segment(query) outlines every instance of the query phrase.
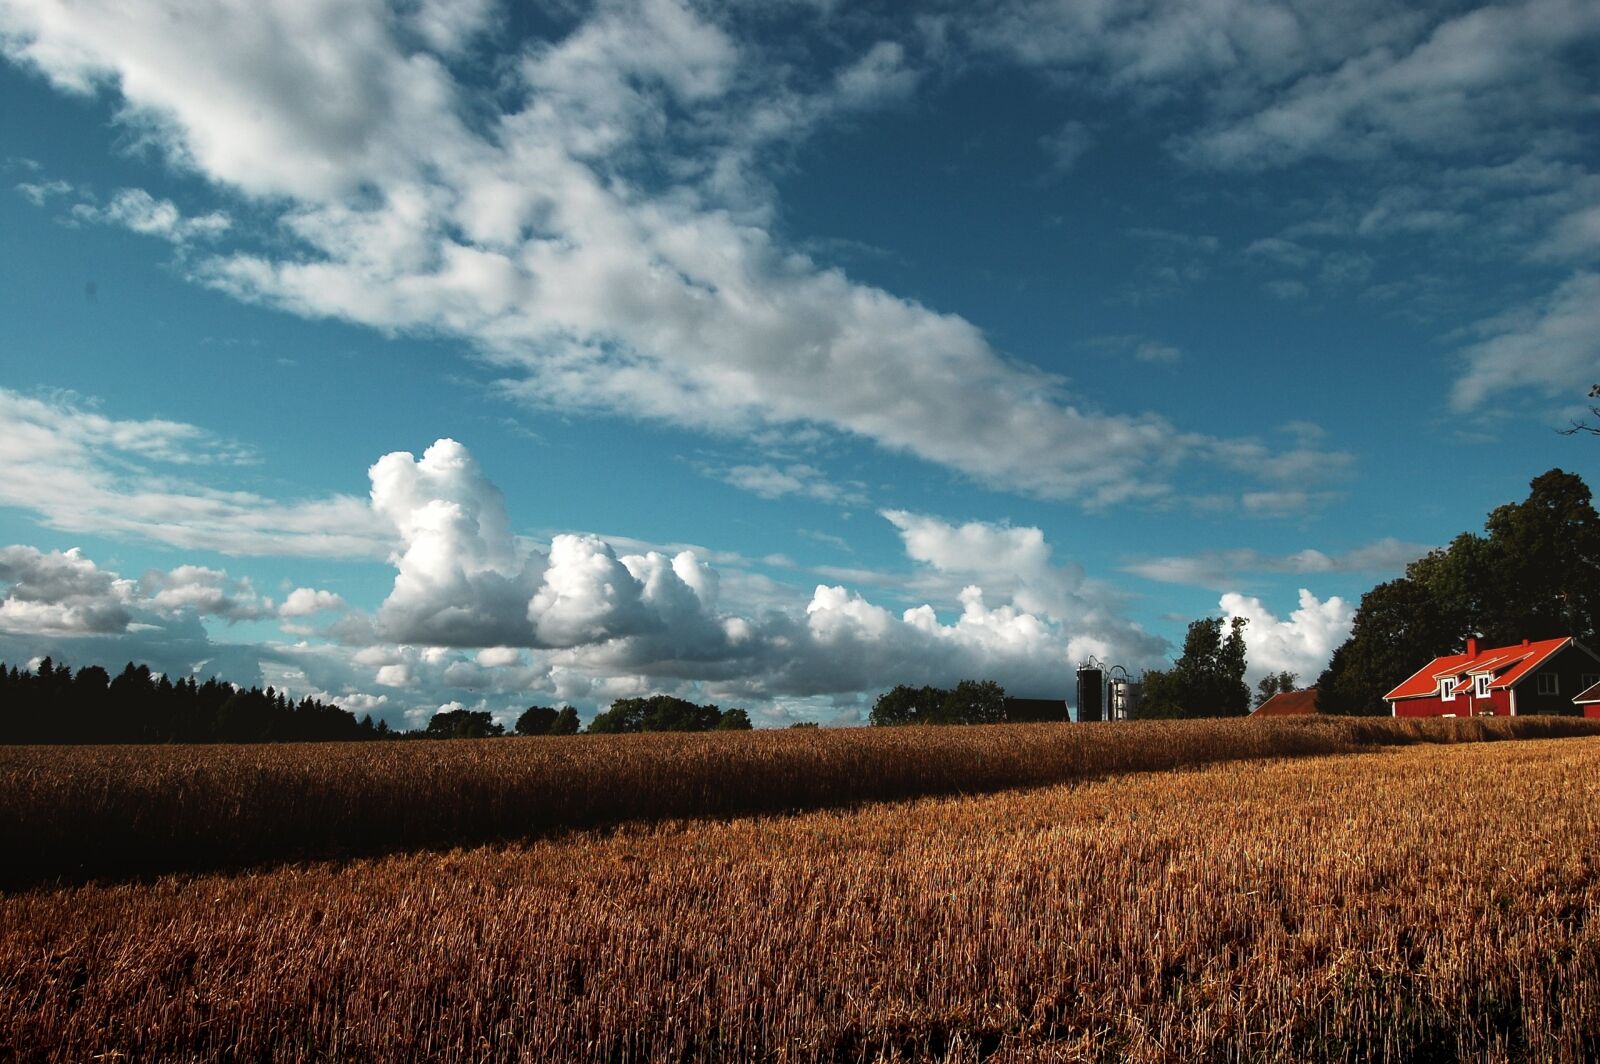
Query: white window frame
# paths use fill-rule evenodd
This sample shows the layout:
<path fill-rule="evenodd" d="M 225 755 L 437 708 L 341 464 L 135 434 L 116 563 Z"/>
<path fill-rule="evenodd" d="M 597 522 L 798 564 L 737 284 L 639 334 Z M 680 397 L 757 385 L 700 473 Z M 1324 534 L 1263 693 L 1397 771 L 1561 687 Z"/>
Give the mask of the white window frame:
<path fill-rule="evenodd" d="M 1538 673 L 1537 682 L 1537 693 L 1542 696 L 1560 694 L 1560 680 L 1559 673 L 1552 671 Z"/>
<path fill-rule="evenodd" d="M 1453 676 L 1445 677 L 1439 679 L 1439 696 L 1442 701 L 1452 701 L 1456 698 L 1455 689 L 1455 679 Z"/>
<path fill-rule="evenodd" d="M 1490 692 L 1489 688 L 1492 681 L 1492 676 L 1488 674 L 1479 674 L 1474 677 L 1474 692 L 1477 697 L 1484 698 L 1490 697 Z"/>

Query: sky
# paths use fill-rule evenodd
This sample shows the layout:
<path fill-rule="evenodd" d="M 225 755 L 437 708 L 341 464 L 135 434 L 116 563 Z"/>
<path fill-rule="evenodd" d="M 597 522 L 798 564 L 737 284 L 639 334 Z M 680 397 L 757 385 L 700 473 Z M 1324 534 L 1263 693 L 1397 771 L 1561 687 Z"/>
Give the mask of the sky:
<path fill-rule="evenodd" d="M 1251 679 L 1286 668 L 1310 683 L 1347 633 L 1360 595 L 1560 466 L 1594 481 L 1600 449 L 1556 430 L 1583 416 L 1600 370 L 1600 2 L 1444 4 L 996 0 L 991 3 L 379 0 L 0 0 L 0 660 L 148 665 L 320 697 L 408 728 L 443 708 L 486 709 L 508 723 L 527 705 L 575 704 L 585 718 L 617 698 L 663 692 L 748 709 L 758 725 L 860 723 L 887 687 L 992 677 L 1017 696 L 1071 698 L 1075 666 L 1091 657 L 1137 671 L 1171 662 L 1193 618 L 1245 616 Z"/>

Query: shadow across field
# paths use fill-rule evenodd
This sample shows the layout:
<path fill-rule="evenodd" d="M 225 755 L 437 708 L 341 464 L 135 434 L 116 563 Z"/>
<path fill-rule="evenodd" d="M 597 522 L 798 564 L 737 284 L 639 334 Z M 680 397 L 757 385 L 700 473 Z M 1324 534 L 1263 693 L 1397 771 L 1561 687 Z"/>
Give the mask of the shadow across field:
<path fill-rule="evenodd" d="M 1236 760 L 1345 753 L 1385 746 L 1600 735 L 1600 720 L 1523 717 L 1426 721 L 1350 718 L 1191 721 L 576 737 L 405 743 L 0 748 L 0 888 L 15 889 L 47 882 L 139 877 L 532 838 L 629 822 L 774 813 L 934 795 L 987 792 Z"/>

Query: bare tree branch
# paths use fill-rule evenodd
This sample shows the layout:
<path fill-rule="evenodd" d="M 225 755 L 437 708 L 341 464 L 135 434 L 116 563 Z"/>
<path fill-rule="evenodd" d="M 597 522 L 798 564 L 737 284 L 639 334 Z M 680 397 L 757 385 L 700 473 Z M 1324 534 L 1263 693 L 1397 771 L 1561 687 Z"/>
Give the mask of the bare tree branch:
<path fill-rule="evenodd" d="M 1583 421 L 1573 421 L 1568 429 L 1557 430 L 1559 434 L 1567 436 L 1586 434 L 1600 436 L 1600 425 L 1591 425 Z M 1600 385 L 1594 385 L 1589 392 L 1589 398 L 1600 398 Z M 1597 420 L 1600 420 L 1600 406 L 1592 406 L 1590 410 Z"/>

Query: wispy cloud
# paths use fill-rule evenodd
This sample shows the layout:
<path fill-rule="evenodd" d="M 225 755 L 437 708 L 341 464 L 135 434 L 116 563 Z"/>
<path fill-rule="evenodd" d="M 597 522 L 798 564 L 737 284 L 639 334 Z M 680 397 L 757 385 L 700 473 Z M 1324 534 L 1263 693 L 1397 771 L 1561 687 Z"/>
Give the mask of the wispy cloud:
<path fill-rule="evenodd" d="M 1094 134 L 1086 124 L 1077 120 L 1071 120 L 1039 139 L 1039 144 L 1046 156 L 1053 173 L 1058 175 L 1070 173 L 1094 143 Z"/>
<path fill-rule="evenodd" d="M 1470 411 L 1484 406 L 1499 393 L 1534 387 L 1548 396 L 1569 398 L 1579 395 L 1600 376 L 1600 274 L 1580 271 L 1547 297 L 1522 305 L 1479 324 L 1475 329 L 1483 338 L 1467 346 L 1462 353 L 1464 369 L 1451 394 L 1452 407 L 1458 411 Z"/>
<path fill-rule="evenodd" d="M 73 185 L 63 180 L 56 179 L 36 182 L 23 182 L 14 186 L 15 190 L 35 206 L 42 207 L 46 205 L 53 199 L 73 195 L 76 191 Z"/>
<path fill-rule="evenodd" d="M 1157 581 L 1223 590 L 1238 586 L 1248 574 L 1271 573 L 1309 574 L 1340 573 L 1386 574 L 1399 572 L 1409 562 L 1426 554 L 1429 548 L 1388 538 L 1341 552 L 1329 553 L 1310 548 L 1287 555 L 1268 555 L 1252 549 L 1225 550 L 1147 559 L 1124 565 L 1123 571 Z"/>
<path fill-rule="evenodd" d="M 819 469 L 807 463 L 761 463 L 735 465 L 723 468 L 707 467 L 707 473 L 733 486 L 766 499 L 776 499 L 788 496 L 806 498 L 821 502 L 847 506 L 866 505 L 868 500 L 860 484 L 840 485 L 831 480 Z"/>
<path fill-rule="evenodd" d="M 215 239 L 228 231 L 233 223 L 224 212 L 214 211 L 198 216 L 185 216 L 171 200 L 158 199 L 143 189 L 122 189 L 117 192 L 109 204 L 102 206 L 87 202 L 75 204 L 71 211 L 72 217 L 86 222 L 121 226 L 139 234 L 157 237 L 178 244 Z"/>
<path fill-rule="evenodd" d="M 178 473 L 186 467 L 232 465 L 252 459 L 249 451 L 190 424 L 165 420 L 121 420 L 99 413 L 72 396 L 31 397 L 0 389 L 0 467 L 0 503 L 35 513 L 45 525 L 67 531 L 136 538 L 179 547 L 209 549 L 231 554 L 383 557 L 388 551 L 392 535 L 373 516 L 364 499 L 342 496 L 286 503 L 241 491 L 219 489 Z"/>
<path fill-rule="evenodd" d="M 1135 334 L 1118 334 L 1093 337 L 1083 342 L 1085 347 L 1110 353 L 1145 363 L 1171 365 L 1181 361 L 1184 352 L 1176 345 L 1149 337 Z"/>

